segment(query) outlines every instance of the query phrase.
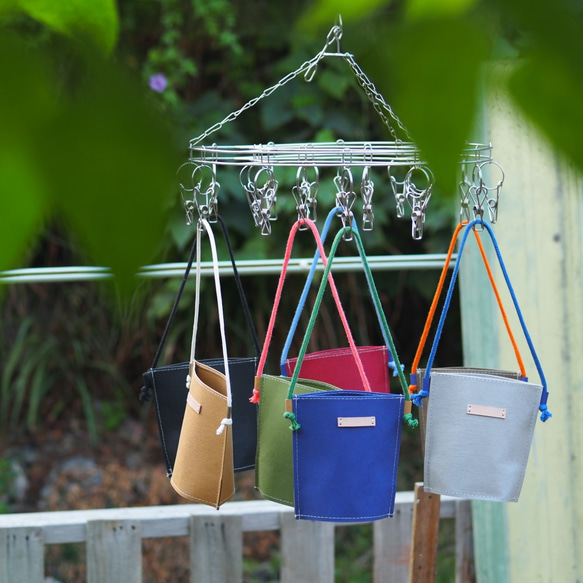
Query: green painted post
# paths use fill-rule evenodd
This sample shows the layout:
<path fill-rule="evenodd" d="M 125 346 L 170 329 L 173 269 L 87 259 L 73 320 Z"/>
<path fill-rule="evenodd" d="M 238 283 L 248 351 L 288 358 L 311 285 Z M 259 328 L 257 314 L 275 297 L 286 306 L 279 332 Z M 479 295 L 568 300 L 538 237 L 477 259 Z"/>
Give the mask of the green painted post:
<path fill-rule="evenodd" d="M 478 583 L 546 583 L 552 581 L 583 581 L 583 458 L 583 425 L 580 420 L 583 412 L 583 370 L 581 366 L 583 335 L 583 183 L 568 164 L 551 151 L 537 132 L 515 109 L 500 86 L 491 81 L 496 76 L 489 72 L 484 110 L 485 140 L 493 142 L 493 158 L 504 167 L 505 181 L 501 197 L 497 224 L 493 226 L 526 322 L 543 366 L 550 394 L 549 407 L 555 417 L 543 424 L 538 420 L 522 493 L 518 503 L 504 504 L 475 502 L 473 506 Z M 476 277 L 480 261 L 470 261 L 460 272 L 464 361 L 469 364 L 516 369 L 516 362 L 501 319 L 496 313 L 488 284 Z M 538 378 L 515 316 L 511 320 L 531 381 Z M 499 287 L 504 285 L 501 275 L 496 271 Z"/>

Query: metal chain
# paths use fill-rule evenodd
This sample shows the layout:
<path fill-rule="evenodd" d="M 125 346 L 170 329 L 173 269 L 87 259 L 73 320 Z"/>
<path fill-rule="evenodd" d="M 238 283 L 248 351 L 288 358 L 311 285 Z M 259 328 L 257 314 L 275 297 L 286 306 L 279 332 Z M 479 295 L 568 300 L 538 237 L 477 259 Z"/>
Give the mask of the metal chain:
<path fill-rule="evenodd" d="M 337 42 L 342 35 L 342 28 L 336 24 L 328 34 L 325 45 L 322 50 L 311 59 L 303 63 L 299 68 L 283 77 L 281 80 L 274 85 L 266 89 L 258 96 L 245 103 L 239 110 L 231 113 L 221 121 L 208 128 L 204 133 L 190 141 L 190 147 L 194 147 L 209 136 L 237 118 L 244 112 L 254 106 L 261 100 L 267 97 L 303 73 L 313 70 L 315 72 L 318 62 L 326 56 L 326 50 L 333 42 Z M 311 74 L 308 80 L 312 78 L 314 73 Z"/>
<path fill-rule="evenodd" d="M 356 62 L 352 54 L 346 54 L 345 58 L 354 74 L 359 84 L 364 91 L 375 110 L 380 116 L 383 123 L 388 129 L 392 136 L 397 142 L 401 141 L 398 136 L 385 112 L 387 112 L 391 118 L 404 133 L 407 139 L 412 141 L 412 138 L 407 129 L 388 103 L 387 103 L 382 95 Z"/>
<path fill-rule="evenodd" d="M 190 147 L 194 147 L 227 124 L 233 121 L 246 111 L 254 106 L 261 100 L 267 97 L 303 73 L 307 82 L 312 81 L 320 61 L 327 56 L 333 56 L 342 58 L 346 61 L 356 77 L 358 82 L 394 139 L 399 143 L 400 140 L 390 122 L 389 117 L 393 120 L 404 133 L 408 140 L 412 140 L 409 132 L 401 121 L 357 63 L 352 54 L 339 52 L 339 42 L 342 36 L 342 25 L 334 25 L 327 35 L 326 43 L 321 51 L 294 71 L 289 73 L 274 85 L 266 89 L 258 96 L 245 103 L 239 110 L 231 113 L 221 121 L 208 128 L 205 132 L 190 141 Z M 337 52 L 331 53 L 326 51 L 335 42 L 337 46 Z"/>

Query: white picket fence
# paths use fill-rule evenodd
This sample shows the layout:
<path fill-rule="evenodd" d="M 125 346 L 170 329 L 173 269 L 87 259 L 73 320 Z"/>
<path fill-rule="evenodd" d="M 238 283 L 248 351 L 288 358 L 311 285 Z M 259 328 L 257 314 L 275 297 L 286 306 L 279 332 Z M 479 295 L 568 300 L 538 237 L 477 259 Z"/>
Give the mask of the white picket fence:
<path fill-rule="evenodd" d="M 334 523 L 295 520 L 292 508 L 264 500 L 227 503 L 218 511 L 205 506 L 184 504 L 167 506 L 30 513 L 0 515 L 0 583 L 43 583 L 45 579 L 44 566 L 44 549 L 46 545 L 85 542 L 88 583 L 142 583 L 142 538 L 190 537 L 190 581 L 198 583 L 240 583 L 243 579 L 243 532 L 280 530 L 281 560 L 280 580 L 284 583 L 325 583 L 334 581 Z M 414 492 L 401 492 L 397 494 L 395 517 L 374 522 L 374 583 L 405 583 L 432 580 L 426 575 L 411 575 L 413 518 L 417 501 Z M 469 501 L 443 497 L 439 506 L 440 518 L 456 519 L 456 583 L 468 583 L 468 566 L 472 557 L 471 528 L 471 507 Z"/>

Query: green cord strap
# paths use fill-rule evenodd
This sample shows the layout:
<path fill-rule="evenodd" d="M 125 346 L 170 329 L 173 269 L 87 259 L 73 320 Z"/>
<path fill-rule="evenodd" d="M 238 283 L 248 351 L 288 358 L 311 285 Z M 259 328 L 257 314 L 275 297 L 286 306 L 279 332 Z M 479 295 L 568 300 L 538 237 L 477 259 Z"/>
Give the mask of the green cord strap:
<path fill-rule="evenodd" d="M 369 288 L 377 311 L 380 317 L 380 321 L 383 331 L 387 338 L 392 352 L 402 391 L 406 401 L 411 401 L 407 383 L 382 306 L 362 241 L 359 232 L 347 226 L 339 230 L 334 240 L 328 257 L 328 261 L 321 281 L 309 321 L 297 359 L 296 365 L 289 386 L 287 398 L 291 400 L 299 377 L 300 368 L 308 348 L 309 342 L 328 281 L 328 277 L 340 242 L 345 235 L 351 236 L 356 241 L 366 275 L 370 284 Z M 403 417 L 404 422 L 411 427 L 415 427 L 419 424 L 408 411 Z M 292 418 L 292 424 L 297 422 Z"/>

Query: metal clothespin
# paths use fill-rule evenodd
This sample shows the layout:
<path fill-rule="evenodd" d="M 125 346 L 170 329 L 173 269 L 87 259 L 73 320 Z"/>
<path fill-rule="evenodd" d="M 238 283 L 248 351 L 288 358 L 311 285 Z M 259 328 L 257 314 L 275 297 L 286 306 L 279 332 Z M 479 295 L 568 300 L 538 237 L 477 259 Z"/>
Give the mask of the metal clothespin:
<path fill-rule="evenodd" d="M 311 182 L 308 178 L 308 167 L 299 166 L 296 176 L 296 184 L 292 189 L 292 193 L 296 202 L 296 208 L 298 215 L 298 220 L 309 218 L 315 221 L 316 217 L 317 195 L 319 187 L 319 172 L 317 167 L 313 167 L 315 175 L 315 179 Z M 298 227 L 302 230 L 308 229 L 306 225 Z"/>
<path fill-rule="evenodd" d="M 345 231 L 343 238 L 346 241 L 352 241 L 352 230 L 345 227 L 352 227 L 353 215 L 352 208 L 356 199 L 356 194 L 353 189 L 353 177 L 349 167 L 344 166 L 337 174 L 334 179 L 334 183 L 337 189 L 336 200 L 337 198 L 337 204 L 341 209 L 339 214 Z"/>
<path fill-rule="evenodd" d="M 488 211 L 488 218 L 491 223 L 496 223 L 499 199 L 505 176 L 502 166 L 493 160 L 489 160 L 475 165 L 472 177 L 475 187 L 475 196 L 474 200 L 475 206 L 475 210 L 474 214 L 478 219 L 477 212 L 483 220 L 484 208 Z M 493 166 L 500 171 L 500 177 L 494 186 L 488 186 L 484 179 L 484 168 L 487 168 L 491 172 Z"/>
<path fill-rule="evenodd" d="M 192 173 L 193 191 L 193 200 L 195 203 L 198 214 L 201 219 L 205 219 L 210 223 L 217 222 L 218 204 L 218 194 L 220 190 L 220 185 L 216 179 L 216 165 L 199 164 Z M 205 178 L 208 178 L 208 182 L 206 182 Z"/>
<path fill-rule="evenodd" d="M 366 166 L 363 170 L 361 185 L 361 194 L 363 201 L 363 212 L 362 225 L 363 231 L 369 231 L 373 230 L 374 216 L 372 204 L 372 199 L 374 192 L 374 183 L 370 177 L 370 167 Z"/>
<path fill-rule="evenodd" d="M 246 195 L 247 199 L 254 221 L 256 227 L 260 226 L 261 222 L 261 202 L 259 198 L 255 184 L 251 177 L 251 167 L 245 166 L 240 170 L 239 181 Z"/>
<path fill-rule="evenodd" d="M 461 179 L 459 183 L 460 199 L 460 223 L 470 222 L 472 217 L 470 207 L 470 190 L 472 187 L 472 182 L 469 178 L 466 172 L 465 165 L 462 168 L 462 172 Z"/>
<path fill-rule="evenodd" d="M 218 210 L 218 194 L 220 190 L 220 185 L 216 179 L 216 166 L 213 164 L 196 164 L 188 162 L 179 167 L 178 173 L 183 172 L 184 168 L 190 167 L 192 171 L 187 175 L 187 179 L 179 182 L 179 188 L 186 215 L 186 224 L 190 226 L 195 222 L 195 209 L 199 216 L 205 218 L 210 222 L 216 222 L 216 217 Z"/>
<path fill-rule="evenodd" d="M 396 214 L 398 218 L 403 218 L 405 215 L 405 207 L 406 197 L 404 191 L 404 187 L 405 181 L 398 181 L 396 177 L 391 173 L 391 166 L 387 166 L 387 170 L 390 183 L 392 189 L 396 204 Z"/>
<path fill-rule="evenodd" d="M 414 166 L 409 169 L 406 175 L 404 182 L 404 196 L 411 208 L 412 236 L 413 240 L 420 240 L 423 236 L 423 225 L 425 221 L 425 214 L 428 203 L 431 196 L 434 182 L 434 178 L 433 174 L 429 168 L 422 166 Z M 421 179 L 426 186 L 420 187 L 414 182 L 414 173 L 421 174 Z"/>

